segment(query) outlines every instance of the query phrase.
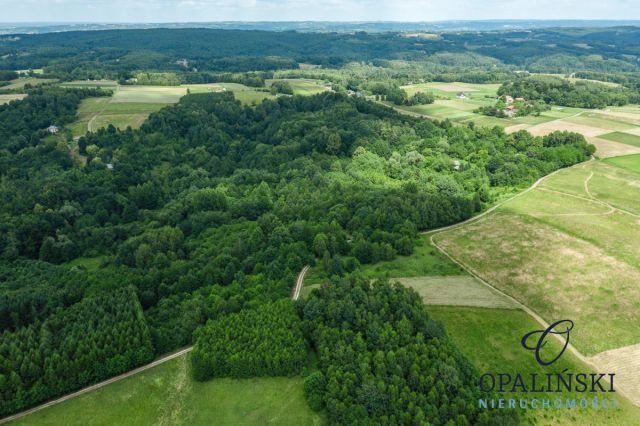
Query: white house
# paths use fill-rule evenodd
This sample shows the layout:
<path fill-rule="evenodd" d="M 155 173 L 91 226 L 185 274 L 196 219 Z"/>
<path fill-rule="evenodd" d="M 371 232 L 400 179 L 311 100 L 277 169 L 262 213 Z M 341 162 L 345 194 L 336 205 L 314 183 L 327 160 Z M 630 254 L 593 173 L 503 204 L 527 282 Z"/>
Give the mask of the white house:
<path fill-rule="evenodd" d="M 52 125 L 51 125 L 46 129 L 49 134 L 57 134 L 59 131 L 60 130 L 58 126 Z"/>

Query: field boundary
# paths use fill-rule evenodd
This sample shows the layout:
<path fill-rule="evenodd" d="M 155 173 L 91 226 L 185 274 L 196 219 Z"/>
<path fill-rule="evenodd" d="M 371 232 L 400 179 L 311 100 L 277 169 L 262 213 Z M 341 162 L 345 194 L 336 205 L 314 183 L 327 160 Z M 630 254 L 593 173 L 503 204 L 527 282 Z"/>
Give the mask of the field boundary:
<path fill-rule="evenodd" d="M 465 225 L 486 216 L 501 206 L 510 201 L 533 190 L 545 179 L 557 173 L 561 170 L 580 167 L 594 160 L 594 156 L 586 162 L 580 163 L 567 168 L 559 169 L 539 179 L 530 187 L 507 199 L 498 203 L 493 207 L 478 215 L 468 219 L 462 222 L 433 230 L 422 232 L 423 235 L 429 235 L 429 243 L 438 250 L 445 256 L 483 284 L 510 300 L 546 329 L 550 326 L 539 314 L 513 297 L 498 289 L 483 278 L 472 268 L 461 261 L 457 260 L 444 249 L 435 242 L 434 237 L 439 233 Z M 584 355 L 574 347 L 571 343 L 567 343 L 566 347 L 577 359 L 596 371 L 598 371 L 598 367 L 591 358 Z M 636 402 L 637 399 L 619 388 L 616 391 L 636 406 L 640 406 Z M 552 334 L 563 346 L 566 342 L 559 334 Z"/>

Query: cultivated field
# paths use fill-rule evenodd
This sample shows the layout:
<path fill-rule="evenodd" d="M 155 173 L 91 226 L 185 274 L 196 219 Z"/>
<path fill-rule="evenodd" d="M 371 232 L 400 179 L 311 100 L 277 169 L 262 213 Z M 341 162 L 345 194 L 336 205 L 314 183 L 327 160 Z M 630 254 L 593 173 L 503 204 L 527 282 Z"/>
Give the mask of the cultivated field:
<path fill-rule="evenodd" d="M 32 77 L 23 77 L 11 81 L 11 84 L 2 87 L 3 90 L 21 90 L 28 84 L 33 85 L 31 86 L 36 86 L 44 84 L 56 82 L 56 79 L 44 79 Z"/>
<path fill-rule="evenodd" d="M 227 425 L 254 425 L 263 424 L 286 425 L 325 425 L 323 416 L 310 410 L 304 398 L 302 378 L 298 377 L 285 378 L 217 379 L 202 383 L 193 381 L 189 376 L 187 356 L 182 356 L 151 369 L 27 416 L 10 423 L 12 425 L 74 425 L 83 426 L 116 425 L 194 425 L 214 424 Z"/>
<path fill-rule="evenodd" d="M 24 94 L 0 94 L 0 105 L 2 105 L 10 102 L 14 100 L 19 100 L 23 99 L 28 95 Z"/>
<path fill-rule="evenodd" d="M 113 96 L 112 102 L 117 103 L 153 103 L 168 104 L 177 103 L 181 97 L 188 93 L 185 87 L 170 87 L 148 86 L 120 86 Z"/>
<path fill-rule="evenodd" d="M 428 311 L 433 317 L 443 322 L 451 339 L 476 367 L 481 375 L 486 372 L 515 374 L 519 373 L 526 377 L 529 373 L 537 373 L 541 376 L 548 373 L 559 373 L 565 368 L 574 373 L 592 371 L 590 367 L 582 363 L 567 351 L 557 362 L 545 368 L 538 365 L 532 352 L 523 349 L 520 342 L 524 334 L 540 328 L 539 324 L 523 311 L 517 310 L 492 309 L 460 307 L 428 306 Z M 546 425 L 584 425 L 588 426 L 613 425 L 633 425 L 640 424 L 640 408 L 633 406 L 619 394 L 608 395 L 617 399 L 618 410 L 608 409 L 553 409 L 519 410 L 525 424 Z M 564 392 L 560 394 L 534 394 L 510 393 L 500 394 L 501 397 L 541 398 L 548 396 L 551 400 L 558 397 L 578 400 L 586 394 Z M 546 348 L 557 352 L 559 343 L 552 339 Z M 586 396 L 592 398 L 593 393 Z"/>
<path fill-rule="evenodd" d="M 288 82 L 291 86 L 295 95 L 312 95 L 320 93 L 329 90 L 322 86 L 322 81 L 318 80 L 308 79 L 274 79 L 272 80 L 266 80 L 265 84 L 269 88 L 274 81 L 283 81 Z"/>

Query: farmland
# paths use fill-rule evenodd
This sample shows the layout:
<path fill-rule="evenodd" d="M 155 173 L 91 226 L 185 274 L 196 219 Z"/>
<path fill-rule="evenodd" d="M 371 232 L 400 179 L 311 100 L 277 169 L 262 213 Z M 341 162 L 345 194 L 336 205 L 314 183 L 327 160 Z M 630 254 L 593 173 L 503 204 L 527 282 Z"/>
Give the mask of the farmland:
<path fill-rule="evenodd" d="M 325 418 L 309 409 L 302 393 L 302 379 L 298 377 L 287 378 L 283 377 L 241 379 L 217 379 L 202 383 L 193 381 L 188 371 L 187 356 L 182 356 L 133 376 L 11 422 L 12 425 L 89 425 L 94 426 L 120 424 L 134 425 L 205 424 L 251 425 L 268 423 L 282 425 L 325 425 Z"/>
<path fill-rule="evenodd" d="M 471 123 L 483 126 L 502 126 L 509 133 L 525 129 L 534 135 L 545 135 L 557 130 L 579 132 L 598 148 L 597 155 L 604 157 L 640 153 L 640 110 L 635 104 L 621 107 L 612 107 L 602 110 L 595 110 L 567 107 L 555 106 L 537 116 L 530 115 L 522 117 L 506 118 L 489 117 L 473 112 L 477 108 L 495 103 L 496 94 L 499 84 L 445 83 L 432 82 L 402 86 L 409 96 L 419 92 L 432 92 L 436 97 L 434 104 L 410 106 L 400 106 L 395 109 L 440 120 L 448 119 L 453 122 L 465 125 Z M 456 96 L 461 92 L 465 93 L 465 98 L 461 99 Z"/>
<path fill-rule="evenodd" d="M 30 77 L 22 77 L 11 81 L 10 84 L 2 87 L 3 90 L 10 90 L 19 91 L 24 89 L 26 85 L 37 86 L 52 83 L 54 83 L 58 80 L 54 79 L 49 79 Z"/>

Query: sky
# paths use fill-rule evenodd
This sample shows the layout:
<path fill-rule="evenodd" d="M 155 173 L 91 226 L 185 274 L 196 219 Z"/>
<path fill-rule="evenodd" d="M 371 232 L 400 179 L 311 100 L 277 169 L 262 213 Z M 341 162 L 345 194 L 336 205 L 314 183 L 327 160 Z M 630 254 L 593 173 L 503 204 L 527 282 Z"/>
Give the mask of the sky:
<path fill-rule="evenodd" d="M 384 1 L 380 0 L 166 0 L 0 0 L 0 22 L 167 22 L 258 21 L 426 21 L 453 20 L 518 19 L 640 19 L 640 1 L 636 0 L 417 0 Z"/>

